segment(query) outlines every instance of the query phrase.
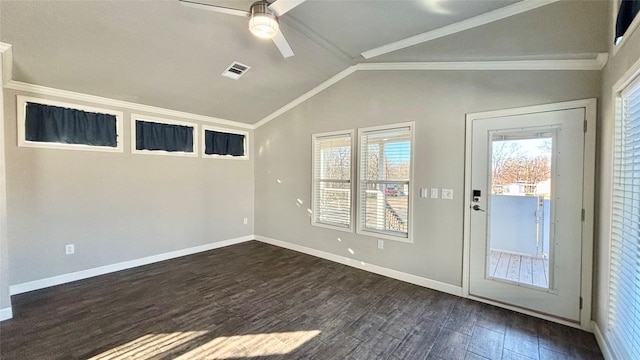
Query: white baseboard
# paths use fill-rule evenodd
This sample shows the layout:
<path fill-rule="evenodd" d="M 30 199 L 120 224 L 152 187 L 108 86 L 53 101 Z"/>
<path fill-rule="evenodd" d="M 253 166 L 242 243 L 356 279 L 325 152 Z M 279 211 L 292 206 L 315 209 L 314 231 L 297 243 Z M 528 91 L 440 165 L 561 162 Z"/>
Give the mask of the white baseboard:
<path fill-rule="evenodd" d="M 289 243 L 259 235 L 255 235 L 254 239 L 269 244 L 303 253 L 356 268 L 374 273 L 406 282 L 443 292 L 458 296 L 462 296 L 462 287 L 456 286 L 410 274 L 387 268 L 367 263 L 361 261 L 295 244 Z"/>
<path fill-rule="evenodd" d="M 0 321 L 4 321 L 12 318 L 13 316 L 12 309 L 11 307 L 7 307 L 7 308 L 0 309 Z"/>
<path fill-rule="evenodd" d="M 10 295 L 14 295 L 62 284 L 84 279 L 153 263 L 193 254 L 253 240 L 254 240 L 253 234 L 241 237 L 220 241 L 208 244 L 165 253 L 142 258 L 118 263 L 99 267 L 66 274 L 9 286 Z"/>

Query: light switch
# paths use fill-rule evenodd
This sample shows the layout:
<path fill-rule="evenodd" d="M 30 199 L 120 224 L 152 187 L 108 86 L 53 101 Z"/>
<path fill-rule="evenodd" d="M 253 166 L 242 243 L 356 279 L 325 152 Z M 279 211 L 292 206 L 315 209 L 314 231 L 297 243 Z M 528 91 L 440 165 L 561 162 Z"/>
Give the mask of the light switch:
<path fill-rule="evenodd" d="M 430 191 L 430 197 L 433 199 L 437 199 L 438 197 L 438 188 L 431 188 Z"/>
<path fill-rule="evenodd" d="M 420 197 L 425 198 L 427 197 L 427 189 L 425 188 L 421 188 L 420 191 Z"/>
<path fill-rule="evenodd" d="M 443 187 L 442 192 L 442 199 L 453 200 L 453 189 L 444 189 Z"/>

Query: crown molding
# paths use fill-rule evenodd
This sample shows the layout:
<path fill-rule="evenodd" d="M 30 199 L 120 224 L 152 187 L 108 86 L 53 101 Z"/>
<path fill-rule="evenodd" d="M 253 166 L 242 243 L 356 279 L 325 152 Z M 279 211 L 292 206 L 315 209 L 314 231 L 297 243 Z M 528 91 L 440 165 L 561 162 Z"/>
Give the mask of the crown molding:
<path fill-rule="evenodd" d="M 522 13 L 559 1 L 560 0 L 524 0 L 465 20 L 464 20 L 413 36 L 362 52 L 361 55 L 366 59 L 372 58 L 412 46 L 464 31 Z"/>
<path fill-rule="evenodd" d="M 13 56 L 12 45 L 7 43 L 0 42 L 0 56 L 2 59 L 2 68 L 0 68 L 0 84 L 5 85 L 12 79 L 12 74 Z"/>
<path fill-rule="evenodd" d="M 594 59 L 568 59 L 546 60 L 511 60 L 489 61 L 447 62 L 421 62 L 387 63 L 361 63 L 351 66 L 267 116 L 254 124 L 254 130 L 283 114 L 357 71 L 439 71 L 443 70 L 466 71 L 503 71 L 508 70 L 531 71 L 552 71 L 556 70 L 573 71 L 598 71 L 603 69 L 608 59 L 608 53 L 599 53 Z"/>
<path fill-rule="evenodd" d="M 245 129 L 255 129 L 254 125 L 218 118 L 179 111 L 113 99 L 53 88 L 11 80 L 5 86 L 5 88 L 40 95 L 51 96 L 74 100 L 104 105 L 114 107 L 125 108 L 128 110 L 154 114 L 209 123 L 213 123 L 233 127 Z"/>

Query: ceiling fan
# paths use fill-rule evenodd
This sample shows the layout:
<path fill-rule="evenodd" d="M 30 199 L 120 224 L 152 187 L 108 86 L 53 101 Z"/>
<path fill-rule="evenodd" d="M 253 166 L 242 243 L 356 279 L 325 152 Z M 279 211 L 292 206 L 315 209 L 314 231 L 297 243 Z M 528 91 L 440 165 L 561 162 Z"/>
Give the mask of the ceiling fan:
<path fill-rule="evenodd" d="M 272 40 L 285 58 L 295 55 L 280 29 L 278 18 L 302 3 L 306 0 L 277 0 L 272 3 L 262 0 L 257 1 L 252 4 L 249 11 L 195 2 L 190 0 L 179 0 L 183 5 L 196 8 L 249 18 L 249 29 L 254 35 L 258 37 Z"/>

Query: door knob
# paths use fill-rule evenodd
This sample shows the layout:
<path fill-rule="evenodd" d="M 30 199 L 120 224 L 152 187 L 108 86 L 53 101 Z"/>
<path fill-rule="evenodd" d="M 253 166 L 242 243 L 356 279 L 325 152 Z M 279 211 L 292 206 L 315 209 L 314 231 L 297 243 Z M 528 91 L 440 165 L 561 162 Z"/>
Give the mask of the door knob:
<path fill-rule="evenodd" d="M 471 208 L 476 211 L 480 211 L 485 212 L 485 210 L 481 209 L 479 205 L 475 204 L 477 205 L 475 205 Z"/>

